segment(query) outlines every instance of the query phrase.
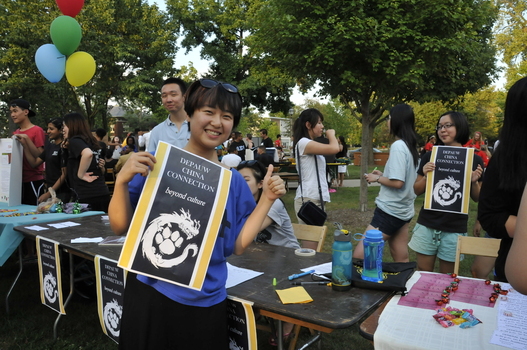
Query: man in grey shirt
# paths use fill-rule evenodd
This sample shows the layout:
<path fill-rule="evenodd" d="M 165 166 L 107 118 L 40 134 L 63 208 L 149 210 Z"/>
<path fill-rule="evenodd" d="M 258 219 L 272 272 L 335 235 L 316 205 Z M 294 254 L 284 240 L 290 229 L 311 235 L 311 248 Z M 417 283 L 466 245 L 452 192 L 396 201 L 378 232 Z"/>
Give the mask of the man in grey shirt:
<path fill-rule="evenodd" d="M 175 146 L 182 148 L 186 145 L 190 137 L 190 130 L 187 115 L 184 109 L 184 96 L 187 87 L 185 82 L 178 78 L 168 78 L 163 83 L 161 90 L 161 95 L 162 103 L 169 113 L 168 118 L 153 128 L 150 134 L 150 140 L 147 148 L 149 152 L 155 152 L 160 141 L 163 141 Z"/>

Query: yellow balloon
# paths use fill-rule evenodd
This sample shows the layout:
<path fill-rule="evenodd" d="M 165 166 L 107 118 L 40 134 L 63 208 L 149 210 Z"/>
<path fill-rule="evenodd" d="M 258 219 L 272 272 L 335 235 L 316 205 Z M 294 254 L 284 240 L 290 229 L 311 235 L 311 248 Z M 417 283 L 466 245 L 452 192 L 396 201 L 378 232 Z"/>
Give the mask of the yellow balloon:
<path fill-rule="evenodd" d="M 95 73 L 96 69 L 96 64 L 94 58 L 90 54 L 85 52 L 80 51 L 74 53 L 67 58 L 66 64 L 65 73 L 68 83 L 73 86 L 80 86 L 85 84 L 92 78 Z"/>

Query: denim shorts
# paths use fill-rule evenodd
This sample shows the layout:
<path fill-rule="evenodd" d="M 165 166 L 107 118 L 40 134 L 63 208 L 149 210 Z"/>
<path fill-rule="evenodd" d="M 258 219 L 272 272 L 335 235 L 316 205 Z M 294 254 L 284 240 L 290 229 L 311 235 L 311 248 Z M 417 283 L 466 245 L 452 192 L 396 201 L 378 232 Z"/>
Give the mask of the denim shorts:
<path fill-rule="evenodd" d="M 389 236 L 392 236 L 396 234 L 398 230 L 406 224 L 412 220 L 405 221 L 388 214 L 383 211 L 377 207 L 374 212 L 374 215 L 371 221 L 370 225 L 378 229 L 385 234 Z"/>
<path fill-rule="evenodd" d="M 441 260 L 449 262 L 455 262 L 458 235 L 467 236 L 467 233 L 455 233 L 442 231 L 429 228 L 419 224 L 416 224 L 410 241 L 408 245 L 413 250 L 418 253 L 425 255 L 435 255 Z"/>

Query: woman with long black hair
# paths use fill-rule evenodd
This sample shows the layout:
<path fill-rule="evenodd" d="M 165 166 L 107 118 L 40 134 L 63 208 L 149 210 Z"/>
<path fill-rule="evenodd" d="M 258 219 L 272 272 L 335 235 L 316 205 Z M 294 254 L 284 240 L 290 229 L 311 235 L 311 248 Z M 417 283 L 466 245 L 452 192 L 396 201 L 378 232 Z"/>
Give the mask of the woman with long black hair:
<path fill-rule="evenodd" d="M 388 242 L 392 256 L 395 262 L 408 262 L 409 223 L 414 215 L 414 201 L 416 197 L 413 187 L 417 174 L 417 167 L 419 159 L 417 148 L 417 136 L 415 132 L 415 117 L 412 107 L 406 104 L 400 104 L 391 108 L 387 121 L 390 134 L 394 136 L 395 140 L 390 148 L 390 155 L 383 172 L 376 170 L 363 176 L 368 183 L 379 183 L 381 187 L 379 194 L 375 201 L 377 206 L 371 222 L 366 230 L 377 229 L 383 233 L 383 239 Z M 354 258 L 364 258 L 364 243 L 360 240 L 354 252 Z"/>
<path fill-rule="evenodd" d="M 428 210 L 422 207 L 418 216 L 417 223 L 414 228 L 412 237 L 409 243 L 409 247 L 416 252 L 418 269 L 422 271 L 434 271 L 435 261 L 439 258 L 439 273 L 450 273 L 454 272 L 454 266 L 458 236 L 467 236 L 468 215 L 446 211 Z M 469 124 L 467 119 L 461 112 L 449 111 L 439 117 L 436 127 L 436 134 L 437 144 L 452 147 L 462 147 L 469 140 Z M 427 175 L 435 170 L 436 164 L 430 161 L 432 152 L 427 152 L 421 159 L 417 172 L 417 178 L 414 184 L 415 195 L 420 195 L 426 192 Z M 478 155 L 474 153 L 470 183 L 468 185 L 471 199 L 477 202 L 480 195 L 480 184 L 484 166 L 483 161 Z"/>
<path fill-rule="evenodd" d="M 493 155 L 485 172 L 485 180 L 482 185 L 478 210 L 478 218 L 483 228 L 490 236 L 502 239 L 495 265 L 495 277 L 497 281 L 508 281 L 505 272 L 505 263 L 513 241 L 519 207 L 527 180 L 527 163 L 524 158 L 527 146 L 527 139 L 525 135 L 527 131 L 527 78 L 522 78 L 513 85 L 508 92 L 505 105 L 503 125 L 499 138 L 500 144 Z"/>
<path fill-rule="evenodd" d="M 326 177 L 326 163 L 324 155 L 334 155 L 339 152 L 338 140 L 335 136 L 335 130 L 326 130 L 326 136 L 329 140 L 329 144 L 325 144 L 315 141 L 316 138 L 322 136 L 324 129 L 322 113 L 316 109 L 312 108 L 303 111 L 293 125 L 294 149 L 296 161 L 296 166 L 301 178 L 301 182 L 297 188 L 294 205 L 296 214 L 299 210 L 304 202 L 310 201 L 322 208 L 321 198 L 319 192 L 319 185 L 321 192 L 323 201 L 329 203 L 330 199 Z M 304 247 L 308 247 L 309 244 L 314 242 L 303 242 Z M 297 214 L 298 222 L 301 224 L 306 224 L 300 219 Z M 314 246 L 316 249 L 316 242 Z"/>
<path fill-rule="evenodd" d="M 85 203 L 89 204 L 91 210 L 107 212 L 110 199 L 110 194 L 104 178 L 103 173 L 98 163 L 102 156 L 103 151 L 95 138 L 91 132 L 86 119 L 81 115 L 77 113 L 70 113 L 65 116 L 63 130 L 68 157 L 67 170 L 67 176 L 68 184 L 72 190 L 72 199 L 76 200 L 80 203 Z"/>

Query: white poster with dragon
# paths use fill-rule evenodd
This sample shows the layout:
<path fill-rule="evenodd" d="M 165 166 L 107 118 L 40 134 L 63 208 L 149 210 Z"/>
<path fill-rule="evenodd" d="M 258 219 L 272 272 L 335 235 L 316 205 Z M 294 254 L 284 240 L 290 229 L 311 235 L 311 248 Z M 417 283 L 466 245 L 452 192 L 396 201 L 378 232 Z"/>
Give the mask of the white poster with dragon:
<path fill-rule="evenodd" d="M 431 173 L 427 175 L 426 195 L 424 205 L 424 209 L 464 214 L 468 214 L 468 208 L 470 199 L 471 177 L 474 161 L 474 149 L 461 147 L 434 146 L 430 160 L 430 162 L 435 163 L 435 170 Z"/>
<path fill-rule="evenodd" d="M 118 343 L 120 333 L 121 321 L 123 309 L 123 302 L 126 277 L 126 271 L 118 266 L 116 261 L 97 255 L 94 260 L 96 276 L 97 302 L 97 306 L 101 327 L 104 333 L 114 341 Z"/>
<path fill-rule="evenodd" d="M 36 240 L 38 263 L 40 282 L 40 292 L 42 304 L 43 304 L 61 314 L 65 314 L 65 309 L 63 301 L 62 290 L 61 266 L 60 261 L 59 246 L 58 242 L 39 236 L 37 236 Z"/>
<path fill-rule="evenodd" d="M 161 142 L 156 153 L 157 164 L 148 176 L 136 209 L 119 261 L 119 266 L 138 273 L 190 288 L 200 290 L 202 286 L 215 242 L 220 229 L 228 196 L 231 173 L 228 169 L 166 143 Z"/>

